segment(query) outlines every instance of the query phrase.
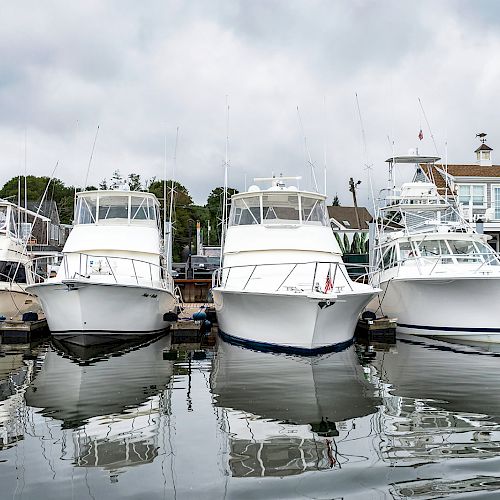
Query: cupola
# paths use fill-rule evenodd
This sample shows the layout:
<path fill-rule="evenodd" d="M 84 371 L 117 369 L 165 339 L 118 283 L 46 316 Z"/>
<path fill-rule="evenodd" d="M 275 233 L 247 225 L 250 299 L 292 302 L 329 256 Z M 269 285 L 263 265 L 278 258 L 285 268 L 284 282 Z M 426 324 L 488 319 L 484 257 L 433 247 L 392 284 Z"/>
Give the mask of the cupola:
<path fill-rule="evenodd" d="M 492 157 L 491 152 L 494 150 L 485 143 L 486 139 L 486 133 L 479 133 L 475 135 L 481 140 L 481 144 L 475 151 L 476 155 L 477 163 L 482 166 L 492 166 Z"/>

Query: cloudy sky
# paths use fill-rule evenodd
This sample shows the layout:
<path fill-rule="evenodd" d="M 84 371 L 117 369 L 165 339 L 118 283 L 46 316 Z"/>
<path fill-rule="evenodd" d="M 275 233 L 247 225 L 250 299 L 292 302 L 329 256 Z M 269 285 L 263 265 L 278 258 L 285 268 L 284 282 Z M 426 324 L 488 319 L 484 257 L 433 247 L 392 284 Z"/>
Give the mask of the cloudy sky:
<path fill-rule="evenodd" d="M 59 160 L 56 176 L 70 184 L 83 185 L 97 125 L 99 132 L 88 183 L 95 184 L 118 168 L 124 175 L 135 171 L 144 178 L 163 177 L 165 138 L 170 176 L 177 126 L 179 130 L 176 179 L 188 187 L 195 201 L 202 204 L 213 187 L 222 184 L 226 126 L 226 95 L 230 106 L 230 185 L 242 190 L 246 179 L 278 173 L 303 176 L 303 186 L 310 187 L 310 172 L 306 163 L 303 136 L 296 111 L 299 105 L 303 126 L 322 191 L 324 149 L 327 153 L 329 197 L 337 193 L 344 204 L 351 202 L 347 184 L 350 176 L 363 181 L 360 187 L 361 202 L 370 203 L 366 165 L 371 163 L 376 189 L 383 186 L 386 176 L 384 160 L 392 154 L 391 140 L 398 154 L 418 145 L 420 153 L 436 154 L 427 124 L 417 101 L 420 97 L 440 154 L 444 156 L 447 141 L 449 162 L 474 162 L 475 133 L 487 131 L 490 145 L 500 151 L 500 4 L 492 1 L 312 0 L 274 0 L 113 1 L 89 0 L 82 2 L 39 0 L 0 3 L 0 184 L 24 171 L 26 133 L 28 174 L 48 175 Z M 355 99 L 357 91 L 366 135 L 366 155 Z M 417 140 L 420 127 L 425 139 Z"/>

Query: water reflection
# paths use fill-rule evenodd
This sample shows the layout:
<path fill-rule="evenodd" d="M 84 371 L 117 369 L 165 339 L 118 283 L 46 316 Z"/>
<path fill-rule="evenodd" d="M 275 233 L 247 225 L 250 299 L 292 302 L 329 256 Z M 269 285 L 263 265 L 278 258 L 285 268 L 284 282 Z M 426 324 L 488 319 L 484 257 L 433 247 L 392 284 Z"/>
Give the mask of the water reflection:
<path fill-rule="evenodd" d="M 47 351 L 41 370 L 26 391 L 25 396 L 27 405 L 39 410 L 42 415 L 61 421 L 61 429 L 74 429 L 72 436 L 74 447 L 74 462 L 78 467 L 97 466 L 115 470 L 124 467 L 150 462 L 157 456 L 159 415 L 164 405 L 164 395 L 160 394 L 168 383 L 172 373 L 172 366 L 162 360 L 162 350 L 167 340 L 159 338 L 146 343 L 128 342 L 118 348 L 111 346 L 94 347 L 82 349 L 71 344 L 55 342 L 53 348 Z"/>
<path fill-rule="evenodd" d="M 342 352 L 309 358 L 258 352 L 220 342 L 206 360 L 180 355 L 176 361 L 163 360 L 163 350 L 171 348 L 169 336 L 144 343 L 84 350 L 56 342 L 39 349 L 37 360 L 15 349 L 0 361 L 0 480 L 2 496 L 14 498 L 56 498 L 242 498 L 256 496 L 267 498 L 452 498 L 499 493 L 500 445 L 500 354 L 476 348 L 404 335 L 392 346 L 377 345 L 373 352 L 357 345 Z"/>
<path fill-rule="evenodd" d="M 230 451 L 229 466 L 231 474 L 236 477 L 263 476 L 285 476 L 298 474 L 310 470 L 328 469 L 338 467 L 349 458 L 345 455 L 340 457 L 336 438 L 348 419 L 355 427 L 355 419 L 375 413 L 380 402 L 374 395 L 374 387 L 366 381 L 352 346 L 343 352 L 308 358 L 259 352 L 220 342 L 211 381 L 217 406 L 224 408 Z"/>

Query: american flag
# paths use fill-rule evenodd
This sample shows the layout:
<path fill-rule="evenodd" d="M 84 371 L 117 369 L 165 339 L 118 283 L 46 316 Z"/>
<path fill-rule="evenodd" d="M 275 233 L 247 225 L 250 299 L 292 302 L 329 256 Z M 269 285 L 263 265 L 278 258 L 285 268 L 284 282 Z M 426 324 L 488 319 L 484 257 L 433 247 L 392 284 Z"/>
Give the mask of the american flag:
<path fill-rule="evenodd" d="M 333 283 L 331 277 L 331 267 L 330 267 L 327 274 L 325 285 L 324 293 L 328 293 L 329 291 L 333 289 Z"/>

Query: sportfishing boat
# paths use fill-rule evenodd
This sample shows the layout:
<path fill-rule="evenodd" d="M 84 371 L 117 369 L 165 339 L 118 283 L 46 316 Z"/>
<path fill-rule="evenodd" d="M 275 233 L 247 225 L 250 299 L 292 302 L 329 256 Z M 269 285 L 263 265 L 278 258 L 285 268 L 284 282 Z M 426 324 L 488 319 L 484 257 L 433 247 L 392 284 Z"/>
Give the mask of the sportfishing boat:
<path fill-rule="evenodd" d="M 174 312 L 176 305 L 173 279 L 169 273 L 161 250 L 162 246 L 158 199 L 151 193 L 122 190 L 100 190 L 76 193 L 75 225 L 63 249 L 63 259 L 56 276 L 43 282 L 26 287 L 38 296 L 42 304 L 52 335 L 83 345 L 153 333 L 164 330 L 175 318 Z"/>
<path fill-rule="evenodd" d="M 26 240 L 30 235 L 30 230 L 24 236 L 21 234 L 24 227 L 20 222 L 25 214 L 29 214 L 31 218 L 36 217 L 42 221 L 50 221 L 48 219 L 16 205 L 5 200 L 0 200 L 0 314 L 7 318 L 18 318 L 27 312 L 41 312 L 41 308 L 36 298 L 26 290 L 27 286 L 35 283 L 36 279 L 34 267 L 26 248 Z"/>
<path fill-rule="evenodd" d="M 255 347 L 309 354 L 344 348 L 352 341 L 358 315 L 377 291 L 369 285 L 352 281 L 347 273 L 340 250 L 326 216 L 325 195 L 301 190 L 295 185 L 286 186 L 285 181 L 299 181 L 300 177 L 257 178 L 254 182 L 271 183 L 270 188 L 262 190 L 255 184 L 246 191 L 232 196 L 231 211 L 223 248 L 223 266 L 213 274 L 213 296 L 221 336 Z"/>
<path fill-rule="evenodd" d="M 370 303 L 369 308 L 398 318 L 398 332 L 447 337 L 469 341 L 500 342 L 500 319 L 492 312 L 492 308 L 500 299 L 500 258 L 487 243 L 489 236 L 477 233 L 465 219 L 458 207 L 453 190 L 448 185 L 441 194 L 433 181 L 434 164 L 439 158 L 410 155 L 388 158 L 391 186 L 382 193 L 377 215 L 377 227 L 370 258 L 374 271 L 371 278 L 372 285 L 383 289 L 378 297 Z M 417 168 L 413 182 L 404 183 L 397 189 L 395 183 L 396 166 L 412 164 Z M 418 179 L 423 168 L 427 172 L 426 183 Z"/>

